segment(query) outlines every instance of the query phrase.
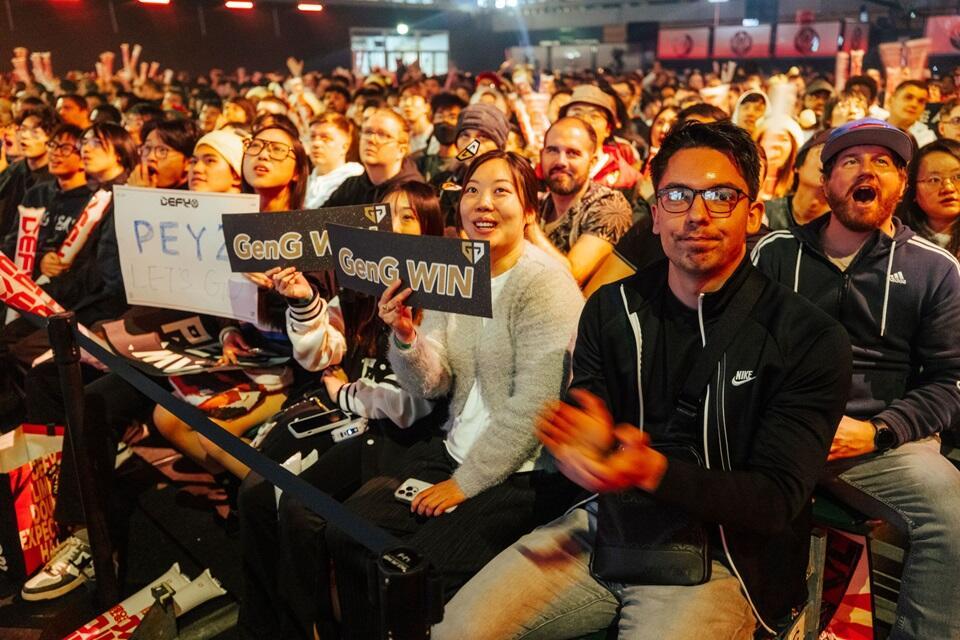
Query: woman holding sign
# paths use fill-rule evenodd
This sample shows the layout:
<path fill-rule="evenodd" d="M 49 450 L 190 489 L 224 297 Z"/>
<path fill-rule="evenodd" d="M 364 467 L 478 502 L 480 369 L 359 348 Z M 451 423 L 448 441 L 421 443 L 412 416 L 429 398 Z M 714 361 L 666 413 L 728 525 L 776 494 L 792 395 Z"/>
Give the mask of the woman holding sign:
<path fill-rule="evenodd" d="M 353 512 L 390 531 L 431 561 L 449 596 L 500 551 L 541 522 L 533 510 L 541 490 L 551 485 L 545 473 L 535 469 L 540 447 L 534 433 L 534 417 L 544 403 L 559 396 L 564 377 L 564 358 L 582 306 L 582 297 L 569 272 L 525 239 L 525 229 L 537 221 L 536 179 L 527 161 L 512 153 L 493 151 L 476 158 L 465 176 L 459 210 L 463 229 L 469 239 L 488 242 L 491 260 L 493 317 L 488 319 L 426 310 L 419 328 L 406 301 L 412 292 L 397 282 L 385 291 L 379 303 L 379 316 L 392 330 L 389 359 L 400 383 L 412 396 L 430 399 L 452 397 L 444 436 L 407 450 L 395 463 L 399 472 L 372 479 L 345 503 Z M 366 552 L 351 538 L 328 526 L 327 539 L 334 565 L 344 637 L 356 638 L 376 637 L 376 604 L 370 602 Z M 394 492 L 412 483 L 423 487 L 410 502 L 400 502 Z M 541 518 L 551 510 L 537 510 Z"/>
<path fill-rule="evenodd" d="M 238 372 L 219 373 L 204 380 L 196 375 L 171 378 L 179 394 L 208 412 L 216 422 L 235 435 L 241 435 L 274 415 L 286 400 L 295 372 L 288 366 Z M 278 116 L 270 125 L 258 129 L 250 139 L 243 140 L 242 177 L 245 191 L 254 190 L 261 198 L 261 211 L 288 211 L 302 206 L 310 163 L 294 126 L 286 119 Z M 236 364 L 239 358 L 255 355 L 257 347 L 267 347 L 267 351 L 290 352 L 290 343 L 284 330 L 284 313 L 287 306 L 281 295 L 268 291 L 266 301 L 266 326 L 229 325 L 221 333 L 224 364 Z M 219 477 L 232 491 L 233 476 L 244 478 L 248 469 L 159 405 L 152 416 L 159 432 L 187 456 Z M 273 280 L 261 273 L 243 274 L 262 289 L 273 289 Z M 335 362 L 339 361 L 340 350 L 332 349 L 326 354 Z"/>
<path fill-rule="evenodd" d="M 343 331 L 347 347 L 339 371 L 324 370 L 319 387 L 306 393 L 307 401 L 287 406 L 262 444 L 261 452 L 280 463 L 299 451 L 306 460 L 315 449 L 320 458 L 300 474 L 303 479 L 336 499 L 345 500 L 369 479 L 386 472 L 405 450 L 435 434 L 444 413 L 433 401 L 411 395 L 400 387 L 388 361 L 391 330 L 378 317 L 378 298 L 345 289 L 327 303 L 303 275 L 292 267 L 267 271 L 274 278 L 275 290 L 288 298 L 287 327 L 297 361 L 309 371 L 322 371 L 330 359 L 325 355 L 331 342 L 343 338 L 333 332 Z M 273 485 L 250 473 L 240 486 L 239 509 L 245 584 L 239 623 L 245 638 L 311 636 L 314 624 L 320 619 L 320 637 L 336 637 L 336 629 L 323 622 L 331 620 L 328 578 L 329 559 L 324 544 L 325 521 L 286 492 L 277 504 Z M 431 187 L 418 181 L 392 185 L 383 201 L 390 204 L 395 234 L 443 236 L 439 199 Z M 330 431 L 313 434 L 318 424 L 333 422 L 325 416 L 327 407 L 339 417 L 349 415 L 353 421 Z"/>

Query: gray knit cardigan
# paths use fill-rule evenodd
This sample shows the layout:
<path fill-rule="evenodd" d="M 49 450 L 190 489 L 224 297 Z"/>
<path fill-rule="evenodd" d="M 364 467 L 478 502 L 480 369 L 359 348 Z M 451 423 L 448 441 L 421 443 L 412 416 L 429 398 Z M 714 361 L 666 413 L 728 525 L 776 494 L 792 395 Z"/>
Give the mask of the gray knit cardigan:
<path fill-rule="evenodd" d="M 466 496 L 471 497 L 501 482 L 538 454 L 540 445 L 534 434 L 535 417 L 547 401 L 558 398 L 565 380 L 565 356 L 574 336 L 583 302 L 582 294 L 568 271 L 554 259 L 528 242 L 493 307 L 493 317 L 484 327 L 481 318 L 426 310 L 416 341 L 409 350 L 399 350 L 392 340 L 388 358 L 402 387 L 412 394 L 426 398 L 439 398 L 451 394 L 450 417 L 444 429 L 450 430 L 454 417 L 460 414 L 475 380 L 479 378 L 482 397 L 491 414 L 491 423 L 478 437 L 453 477 Z"/>

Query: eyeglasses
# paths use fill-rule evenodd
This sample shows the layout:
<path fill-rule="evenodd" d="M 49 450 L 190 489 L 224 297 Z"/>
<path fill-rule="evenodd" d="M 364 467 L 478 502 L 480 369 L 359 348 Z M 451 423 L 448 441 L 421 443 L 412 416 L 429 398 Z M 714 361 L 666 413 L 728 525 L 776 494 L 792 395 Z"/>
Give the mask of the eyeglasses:
<path fill-rule="evenodd" d="M 74 143 L 58 143 L 54 141 L 49 141 L 44 145 L 50 154 L 62 157 L 67 157 L 76 152 L 77 152 L 77 145 Z"/>
<path fill-rule="evenodd" d="M 23 137 L 39 138 L 45 135 L 45 133 L 43 129 L 39 127 L 21 127 L 23 126 L 17 128 L 17 134 Z"/>
<path fill-rule="evenodd" d="M 165 160 L 173 149 L 164 145 L 143 145 L 140 150 L 141 156 L 148 159 L 153 153 L 159 161 Z"/>
<path fill-rule="evenodd" d="M 948 180 L 952 183 L 954 187 L 960 189 L 960 173 L 951 176 L 946 176 L 934 175 L 928 178 L 921 180 L 917 180 L 918 184 L 924 185 L 926 187 L 931 190 L 940 190 Z"/>
<path fill-rule="evenodd" d="M 243 144 L 245 154 L 251 156 L 259 156 L 263 150 L 266 149 L 271 160 L 279 162 L 294 154 L 292 146 L 284 143 L 272 141 L 267 141 L 259 139 L 254 139 L 250 140 L 245 140 Z"/>
<path fill-rule="evenodd" d="M 388 143 L 397 139 L 393 136 L 383 131 L 364 128 L 361 131 L 361 137 L 365 138 L 379 144 L 380 143 Z"/>
<path fill-rule="evenodd" d="M 91 136 L 83 139 L 77 144 L 78 150 L 88 146 L 94 149 L 105 149 L 106 147 L 105 143 L 101 140 L 95 136 Z"/>
<path fill-rule="evenodd" d="M 722 218 L 729 217 L 741 199 L 748 197 L 747 194 L 738 189 L 731 187 L 715 187 L 699 190 L 678 186 L 662 189 L 657 192 L 657 197 L 661 207 L 666 212 L 672 214 L 683 214 L 689 211 L 692 206 L 697 195 L 701 196 L 705 206 L 712 218 Z"/>

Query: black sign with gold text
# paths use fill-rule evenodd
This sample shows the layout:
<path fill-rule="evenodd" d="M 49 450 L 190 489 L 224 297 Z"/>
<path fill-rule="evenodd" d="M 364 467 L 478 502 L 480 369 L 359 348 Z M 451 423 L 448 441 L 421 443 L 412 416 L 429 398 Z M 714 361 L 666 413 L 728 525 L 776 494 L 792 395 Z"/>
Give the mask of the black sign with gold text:
<path fill-rule="evenodd" d="M 335 262 L 336 276 L 339 286 L 378 296 L 397 278 L 414 291 L 407 302 L 411 307 L 492 318 L 490 254 L 488 242 L 431 236 L 417 236 L 366 230 L 331 224 L 328 229 Z"/>
<path fill-rule="evenodd" d="M 224 238 L 232 272 L 262 272 L 277 266 L 285 267 L 294 266 L 301 272 L 318 271 L 333 268 L 334 259 L 326 229 L 327 225 L 333 223 L 352 227 L 369 228 L 389 231 L 392 227 L 390 205 L 386 203 L 258 214 L 224 214 L 222 218 Z"/>

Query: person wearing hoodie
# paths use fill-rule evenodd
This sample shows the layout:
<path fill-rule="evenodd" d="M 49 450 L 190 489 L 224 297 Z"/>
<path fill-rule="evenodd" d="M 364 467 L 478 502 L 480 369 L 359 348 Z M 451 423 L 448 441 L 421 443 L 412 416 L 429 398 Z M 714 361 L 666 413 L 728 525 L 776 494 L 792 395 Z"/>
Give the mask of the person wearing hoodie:
<path fill-rule="evenodd" d="M 348 178 L 333 192 L 324 204 L 325 207 L 346 206 L 381 202 L 385 193 L 395 184 L 410 181 L 424 181 L 414 162 L 408 158 L 410 133 L 406 121 L 394 111 L 384 108 L 378 108 L 364 121 L 360 134 L 360 154 L 364 172 L 360 175 Z"/>
<path fill-rule="evenodd" d="M 447 235 L 456 235 L 459 228 L 459 201 L 464 177 L 474 159 L 489 151 L 505 149 L 510 131 L 510 125 L 503 113 L 494 105 L 479 103 L 466 106 L 458 115 L 454 138 L 454 166 L 448 171 L 438 174 L 430 181 L 440 192 L 441 209 L 444 218 Z"/>
<path fill-rule="evenodd" d="M 769 105 L 769 101 L 766 94 L 758 90 L 751 90 L 743 93 L 738 100 L 731 119 L 733 123 L 748 131 L 752 139 L 757 140 L 760 132 L 760 126 Z"/>
<path fill-rule="evenodd" d="M 798 152 L 804 141 L 804 134 L 798 123 L 792 118 L 786 115 L 776 115 L 764 119 L 757 132 L 756 141 L 764 150 L 767 166 L 759 197 L 763 201 L 785 197 L 793 185 L 795 163 Z"/>
<path fill-rule="evenodd" d="M 822 152 L 824 193 L 832 211 L 806 225 L 769 234 L 753 249 L 752 260 L 764 273 L 804 296 L 845 325 L 853 348 L 852 390 L 833 443 L 823 482 L 832 493 L 868 515 L 885 519 L 908 535 L 909 541 L 891 639 L 960 638 L 960 620 L 954 615 L 960 601 L 960 536 L 960 472 L 941 454 L 938 434 L 960 422 L 960 341 L 960 264 L 948 251 L 920 237 L 892 215 L 906 188 L 906 167 L 914 150 L 909 135 L 882 120 L 867 118 L 838 127 L 828 139 Z"/>

